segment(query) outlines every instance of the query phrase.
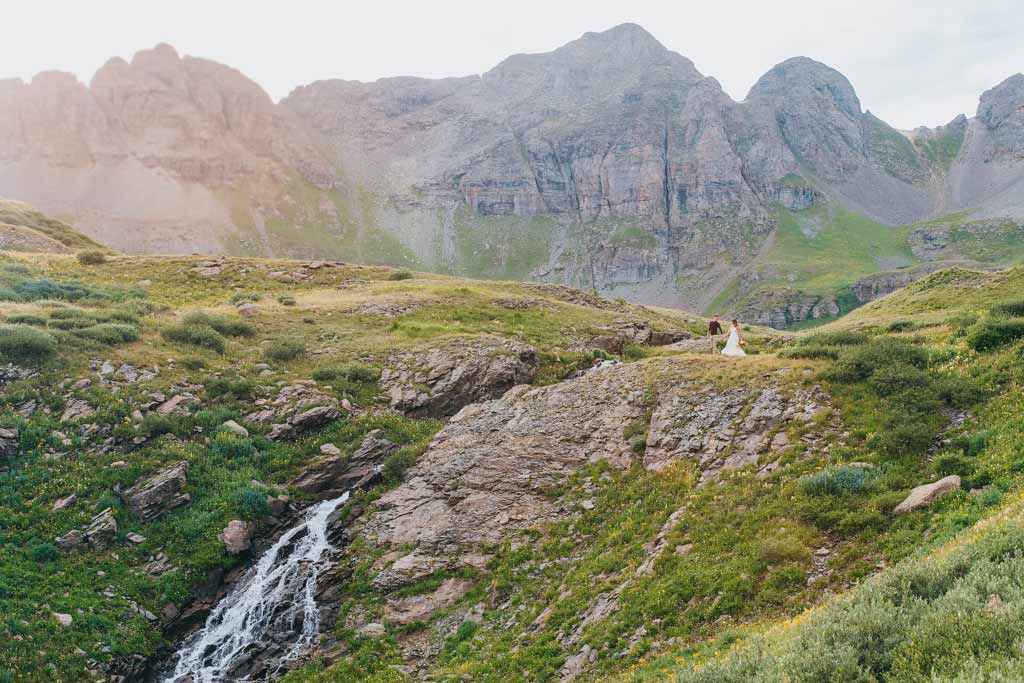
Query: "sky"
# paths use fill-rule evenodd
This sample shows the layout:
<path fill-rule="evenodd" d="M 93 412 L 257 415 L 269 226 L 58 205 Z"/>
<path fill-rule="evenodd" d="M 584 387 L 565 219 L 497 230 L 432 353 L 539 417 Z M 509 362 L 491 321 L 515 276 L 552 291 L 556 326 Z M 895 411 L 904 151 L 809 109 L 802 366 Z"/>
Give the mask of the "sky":
<path fill-rule="evenodd" d="M 690 58 L 704 75 L 714 76 L 734 99 L 741 100 L 759 76 L 781 60 L 802 54 L 837 68 L 853 83 L 864 107 L 897 128 L 941 125 L 961 113 L 974 115 L 979 94 L 1024 68 L 1024 0 L 939 0 L 928 2 L 881 0 L 705 0 L 699 3 L 686 0 L 513 0 L 505 3 L 482 0 L 371 0 L 320 2 L 309 0 L 177 0 L 168 3 L 149 0 L 4 0 L 0 76 L 28 79 L 46 68 L 73 72 L 85 83 L 110 56 L 125 57 L 163 41 L 174 45 L 180 53 L 212 59 L 238 68 L 279 100 L 295 87 L 318 79 L 333 78 L 368 81 L 399 75 L 438 77 L 483 73 L 514 52 L 547 52 L 590 31 L 600 31 L 627 21 L 641 24 L 665 46 Z"/>

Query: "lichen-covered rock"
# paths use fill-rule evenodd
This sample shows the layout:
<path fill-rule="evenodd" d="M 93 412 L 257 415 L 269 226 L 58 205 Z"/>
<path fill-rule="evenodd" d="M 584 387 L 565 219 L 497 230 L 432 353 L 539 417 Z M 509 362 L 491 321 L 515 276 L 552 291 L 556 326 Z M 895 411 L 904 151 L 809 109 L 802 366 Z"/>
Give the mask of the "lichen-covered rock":
<path fill-rule="evenodd" d="M 304 431 L 321 427 L 340 416 L 344 408 L 339 400 L 320 391 L 312 380 L 302 380 L 283 387 L 272 400 L 262 399 L 256 402 L 260 409 L 245 415 L 244 421 L 256 424 L 271 424 L 272 428 L 267 437 L 273 440 L 291 438 Z"/>
<path fill-rule="evenodd" d="M 5 456 L 12 456 L 17 454 L 20 446 L 19 435 L 19 430 L 12 428 L 0 428 L 0 455 Z"/>
<path fill-rule="evenodd" d="M 180 461 L 147 478 L 142 478 L 131 488 L 123 492 L 122 497 L 130 511 L 142 521 L 151 521 L 170 511 L 191 503 L 191 496 L 185 491 L 189 466 L 188 461 Z"/>
<path fill-rule="evenodd" d="M 113 546 L 117 542 L 118 525 L 111 508 L 106 508 L 93 518 L 84 530 L 84 537 L 89 546 L 95 550 L 104 550 Z"/>
<path fill-rule="evenodd" d="M 416 417 L 441 417 L 455 414 L 459 409 L 468 404 L 497 397 L 516 385 L 530 383 L 536 374 L 538 366 L 536 351 L 533 347 L 499 339 L 483 338 L 456 341 L 440 347 L 431 347 L 412 352 L 391 355 L 379 381 L 389 397 L 392 408 Z"/>

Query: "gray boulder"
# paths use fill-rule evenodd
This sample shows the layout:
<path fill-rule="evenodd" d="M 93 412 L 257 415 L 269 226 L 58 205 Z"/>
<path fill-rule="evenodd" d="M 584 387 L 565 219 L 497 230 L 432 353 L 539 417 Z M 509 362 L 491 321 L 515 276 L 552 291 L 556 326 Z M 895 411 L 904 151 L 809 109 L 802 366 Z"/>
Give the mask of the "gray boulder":
<path fill-rule="evenodd" d="M 894 508 L 894 514 L 904 514 L 930 505 L 938 499 L 948 494 L 959 490 L 961 486 L 961 478 L 956 475 L 950 475 L 934 482 L 916 487 L 910 493 L 907 498 Z"/>
<path fill-rule="evenodd" d="M 139 519 L 146 522 L 154 520 L 166 513 L 190 503 L 192 497 L 185 491 L 189 466 L 188 461 L 180 461 L 147 478 L 140 479 L 134 486 L 123 492 L 122 497 L 130 511 Z"/>

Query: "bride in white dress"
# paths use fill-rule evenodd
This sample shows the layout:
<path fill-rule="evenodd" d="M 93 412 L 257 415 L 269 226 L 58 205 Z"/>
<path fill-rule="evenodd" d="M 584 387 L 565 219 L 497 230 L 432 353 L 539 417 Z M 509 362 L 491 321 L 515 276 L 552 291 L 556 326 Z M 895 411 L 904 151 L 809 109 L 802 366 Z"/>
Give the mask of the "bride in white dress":
<path fill-rule="evenodd" d="M 727 356 L 745 356 L 746 354 L 742 347 L 745 343 L 740 334 L 738 321 L 734 319 L 731 323 L 728 339 L 726 344 L 721 353 Z"/>

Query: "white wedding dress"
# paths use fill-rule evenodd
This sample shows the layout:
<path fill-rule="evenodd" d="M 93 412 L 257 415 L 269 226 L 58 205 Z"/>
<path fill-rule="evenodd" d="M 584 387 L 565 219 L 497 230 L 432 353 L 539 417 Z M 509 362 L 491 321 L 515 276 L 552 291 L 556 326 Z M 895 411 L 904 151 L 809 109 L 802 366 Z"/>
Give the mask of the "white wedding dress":
<path fill-rule="evenodd" d="M 730 327 L 730 331 L 727 342 L 721 353 L 727 356 L 745 356 L 746 354 L 740 344 L 739 334 L 736 327 Z"/>

